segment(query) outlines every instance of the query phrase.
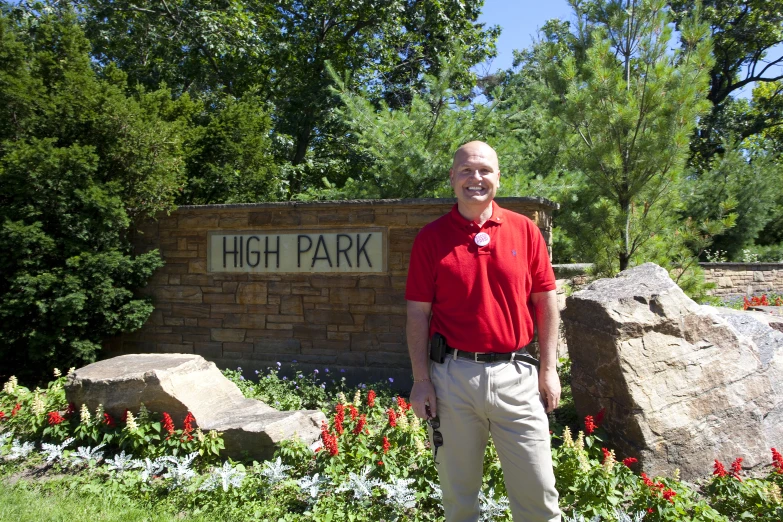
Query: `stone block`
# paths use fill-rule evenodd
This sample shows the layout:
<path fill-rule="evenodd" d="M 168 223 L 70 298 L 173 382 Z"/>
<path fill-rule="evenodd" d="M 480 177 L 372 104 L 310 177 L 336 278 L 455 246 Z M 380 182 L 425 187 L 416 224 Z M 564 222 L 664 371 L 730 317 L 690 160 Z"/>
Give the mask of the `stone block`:
<path fill-rule="evenodd" d="M 390 319 L 389 315 L 368 314 L 366 318 L 364 323 L 365 331 L 370 332 L 376 333 L 387 332 L 389 331 Z"/>
<path fill-rule="evenodd" d="M 370 305 L 374 303 L 375 292 L 373 289 L 361 288 L 334 288 L 330 290 L 329 299 L 331 303 L 340 304 L 359 304 Z"/>
<path fill-rule="evenodd" d="M 224 352 L 233 352 L 252 353 L 254 348 L 254 343 L 250 343 L 244 342 L 240 343 L 236 342 L 223 342 L 223 348 Z"/>
<path fill-rule="evenodd" d="M 305 318 L 308 323 L 313 324 L 326 325 L 326 324 L 349 325 L 353 325 L 353 320 L 350 313 L 327 310 L 305 310 Z"/>
<path fill-rule="evenodd" d="M 267 323 L 288 323 L 286 324 L 303 323 L 304 321 L 304 316 L 300 315 L 269 315 L 265 317 L 267 318 Z"/>
<path fill-rule="evenodd" d="M 325 325 L 303 324 L 296 324 L 293 329 L 293 336 L 298 339 L 327 339 L 326 329 Z"/>
<path fill-rule="evenodd" d="M 763 272 L 759 271 L 754 271 L 753 274 L 753 281 L 756 282 L 765 282 L 765 276 Z"/>
<path fill-rule="evenodd" d="M 241 304 L 254 305 L 258 304 L 262 305 L 267 303 L 267 296 L 268 290 L 267 283 L 263 282 L 247 282 L 245 283 L 239 283 L 236 295 L 237 302 Z"/>
<path fill-rule="evenodd" d="M 203 302 L 207 304 L 229 304 L 236 303 L 236 295 L 232 293 L 233 294 L 215 293 L 207 293 L 205 292 L 203 296 Z"/>
<path fill-rule="evenodd" d="M 287 282 L 273 281 L 268 282 L 268 294 L 283 295 L 291 295 L 291 283 Z"/>
<path fill-rule="evenodd" d="M 280 313 L 290 315 L 303 315 L 303 307 L 302 296 L 297 296 L 285 295 L 281 297 L 280 304 Z"/>
<path fill-rule="evenodd" d="M 366 354 L 367 366 L 370 367 L 397 368 L 410 368 L 410 360 L 407 354 L 399 353 L 373 351 Z"/>
<path fill-rule="evenodd" d="M 378 347 L 377 337 L 373 334 L 362 332 L 355 333 L 351 333 L 350 351 L 370 351 Z"/>
<path fill-rule="evenodd" d="M 368 276 L 360 276 L 358 284 L 359 288 L 387 288 L 391 287 L 391 278 L 386 275 L 381 275 L 377 276 L 372 275 Z"/>
<path fill-rule="evenodd" d="M 246 329 L 224 328 L 211 328 L 211 337 L 213 341 L 232 342 L 240 342 L 244 341 L 246 334 Z"/>
<path fill-rule="evenodd" d="M 193 303 L 202 303 L 203 295 L 200 287 L 194 286 L 178 285 L 180 286 L 166 286 L 158 287 L 153 289 L 153 295 L 157 301 L 162 302 Z"/>
<path fill-rule="evenodd" d="M 309 285 L 313 288 L 321 289 L 324 288 L 353 288 L 357 286 L 357 281 L 356 276 L 350 275 L 313 275 L 310 279 Z"/>
<path fill-rule="evenodd" d="M 262 314 L 239 313 L 241 314 L 225 314 L 222 326 L 226 328 L 239 328 L 262 329 L 266 327 L 266 316 Z"/>

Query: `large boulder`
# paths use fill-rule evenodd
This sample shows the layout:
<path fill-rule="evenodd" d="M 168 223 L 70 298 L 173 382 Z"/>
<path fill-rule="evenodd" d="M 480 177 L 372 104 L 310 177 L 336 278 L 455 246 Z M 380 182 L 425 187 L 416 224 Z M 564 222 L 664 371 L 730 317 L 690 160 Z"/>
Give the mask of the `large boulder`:
<path fill-rule="evenodd" d="M 743 456 L 743 466 L 754 467 L 769 462 L 770 447 L 779 446 L 783 438 L 783 335 L 770 326 L 769 320 L 759 315 L 698 305 L 686 296 L 661 267 L 649 263 L 628 270 L 611 279 L 599 280 L 569 297 L 563 315 L 569 354 L 572 361 L 572 388 L 578 413 L 583 416 L 606 409 L 604 424 L 619 457 L 636 456 L 643 470 L 650 474 L 666 474 L 679 467 L 684 478 L 702 477 L 712 469 L 714 459 L 730 461 Z"/>
<path fill-rule="evenodd" d="M 121 417 L 125 411 L 138 412 L 142 403 L 151 411 L 169 413 L 177 426 L 181 425 L 189 410 L 194 416 L 198 427 L 205 431 L 212 430 L 222 432 L 226 447 L 225 454 L 233 458 L 249 457 L 259 459 L 270 458 L 278 442 L 295 436 L 308 444 L 316 441 L 320 434 L 321 422 L 325 420 L 324 414 L 318 410 L 279 411 L 257 400 L 245 398 L 237 386 L 226 378 L 214 364 L 197 355 L 185 354 L 138 354 L 120 356 L 91 364 L 75 371 L 66 384 L 66 398 L 78 406 L 85 404 L 93 411 L 102 404 L 105 410 L 115 417 Z"/>

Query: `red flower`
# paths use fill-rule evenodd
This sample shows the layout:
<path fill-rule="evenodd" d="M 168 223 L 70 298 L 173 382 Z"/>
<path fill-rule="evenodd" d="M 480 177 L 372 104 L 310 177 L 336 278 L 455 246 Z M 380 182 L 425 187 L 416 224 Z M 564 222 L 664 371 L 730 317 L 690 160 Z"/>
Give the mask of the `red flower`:
<path fill-rule="evenodd" d="M 353 430 L 353 434 L 358 435 L 364 430 L 367 422 L 366 419 L 366 414 L 362 414 Z"/>
<path fill-rule="evenodd" d="M 378 466 L 382 466 L 384 465 L 383 461 L 379 460 L 377 463 Z"/>
<path fill-rule="evenodd" d="M 386 453 L 389 451 L 391 446 L 389 441 L 387 437 L 385 435 L 383 438 L 383 452 Z"/>
<path fill-rule="evenodd" d="M 409 410 L 411 406 L 407 403 L 403 397 L 398 396 L 397 399 L 398 406 L 400 407 L 401 411 L 405 412 Z"/>
<path fill-rule="evenodd" d="M 387 413 L 389 420 L 389 426 L 392 427 L 396 427 L 397 425 L 397 417 L 395 411 L 391 408 L 387 409 Z"/>
<path fill-rule="evenodd" d="M 322 430 L 321 436 L 323 445 L 329 452 L 331 456 L 336 456 L 339 452 L 337 444 L 337 436 L 332 434 L 328 432 L 328 427 L 325 421 L 322 424 Z"/>
<path fill-rule="evenodd" d="M 192 424 L 195 420 L 195 418 L 189 410 L 184 420 L 183 434 L 190 442 L 193 438 L 192 433 L 194 429 Z"/>
<path fill-rule="evenodd" d="M 642 471 L 641 476 L 643 483 L 649 487 L 654 487 L 654 483 L 653 482 L 644 471 L 643 473 Z"/>
<path fill-rule="evenodd" d="M 2 421 L 5 417 L 5 413 L 2 411 L 0 411 L 0 421 Z"/>
<path fill-rule="evenodd" d="M 596 428 L 600 427 L 600 426 L 603 422 L 605 415 L 605 408 L 602 408 L 597 414 L 595 418 L 595 424 Z"/>
<path fill-rule="evenodd" d="M 724 477 L 728 475 L 728 474 L 722 463 L 720 461 L 716 459 L 714 464 L 714 468 L 713 475 L 716 475 L 720 477 Z"/>
<path fill-rule="evenodd" d="M 109 413 L 105 412 L 104 413 L 103 415 L 104 419 L 104 423 L 110 428 L 112 428 L 116 426 L 115 420 L 113 419 Z"/>
<path fill-rule="evenodd" d="M 609 459 L 610 454 L 611 454 L 609 450 L 606 448 L 602 447 L 601 449 L 604 457 L 604 463 L 608 457 Z"/>
<path fill-rule="evenodd" d="M 593 433 L 597 427 L 594 421 L 592 416 L 588 415 L 589 416 L 586 416 L 584 421 L 585 425 L 585 432 L 589 435 Z"/>
<path fill-rule="evenodd" d="M 742 469 L 742 465 L 743 458 L 739 457 L 732 463 L 731 468 L 731 474 L 736 480 L 742 481 L 742 480 L 739 474 Z"/>
<path fill-rule="evenodd" d="M 624 459 L 622 461 L 625 466 L 629 468 L 634 464 L 638 462 L 638 459 L 637 459 L 633 457 L 629 457 Z"/>
<path fill-rule="evenodd" d="M 358 410 L 355 406 L 351 405 L 349 405 L 349 410 L 350 416 L 352 421 L 355 421 L 358 416 Z"/>
<path fill-rule="evenodd" d="M 669 501 L 674 504 L 674 496 L 676 496 L 676 492 L 674 490 L 670 489 L 665 489 L 667 490 L 663 491 L 662 495 L 664 499 Z"/>
<path fill-rule="evenodd" d="M 338 403 L 336 406 L 336 414 L 334 418 L 334 423 L 335 429 L 339 434 L 343 434 L 344 430 L 343 428 L 343 424 L 345 417 L 345 409 L 344 405 Z"/>
<path fill-rule="evenodd" d="M 367 399 L 367 403 L 370 408 L 373 408 L 375 405 L 375 401 L 376 395 L 375 391 L 371 389 L 368 393 Z"/>
<path fill-rule="evenodd" d="M 654 513 L 654 512 L 653 508 L 649 507 L 648 506 L 647 511 L 650 514 Z"/>
<path fill-rule="evenodd" d="M 70 401 L 66 410 L 65 415 L 71 415 L 76 412 L 76 407 L 74 403 Z"/>
<path fill-rule="evenodd" d="M 173 434 L 175 430 L 173 421 L 168 413 L 164 412 L 163 415 L 163 429 L 167 432 L 169 436 Z"/>
<path fill-rule="evenodd" d="M 129 411 L 128 409 L 125 409 L 120 422 L 127 423 L 127 419 Z"/>
<path fill-rule="evenodd" d="M 783 455 L 778 451 L 774 448 L 771 448 L 772 453 L 773 457 L 773 462 L 772 464 L 777 473 L 783 474 Z"/>
<path fill-rule="evenodd" d="M 66 419 L 58 412 L 60 411 L 52 411 L 47 414 L 48 418 L 48 424 L 51 426 L 57 425 L 63 422 Z"/>
<path fill-rule="evenodd" d="M 21 404 L 20 403 L 16 403 L 12 410 L 11 415 L 12 417 L 17 415 L 16 414 L 20 411 L 21 408 Z"/>

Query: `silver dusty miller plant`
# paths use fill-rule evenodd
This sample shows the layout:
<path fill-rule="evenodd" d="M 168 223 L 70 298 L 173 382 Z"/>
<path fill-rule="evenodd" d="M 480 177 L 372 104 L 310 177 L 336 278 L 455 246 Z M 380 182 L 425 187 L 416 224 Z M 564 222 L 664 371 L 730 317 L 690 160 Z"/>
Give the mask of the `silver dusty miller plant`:
<path fill-rule="evenodd" d="M 67 439 L 58 445 L 56 444 L 42 443 L 42 452 L 45 456 L 45 461 L 48 465 L 62 460 L 65 448 L 71 444 L 75 439 L 71 437 Z"/>
<path fill-rule="evenodd" d="M 173 490 L 186 484 L 197 474 L 190 467 L 193 461 L 200 453 L 194 452 L 180 458 L 173 456 L 165 456 L 160 459 L 168 471 L 162 477 L 168 479 L 172 479 L 168 489 Z"/>
<path fill-rule="evenodd" d="M 307 494 L 307 500 L 309 504 L 316 502 L 319 496 L 321 490 L 321 486 L 327 483 L 328 479 L 325 477 L 320 477 L 320 474 L 317 473 L 311 477 L 307 476 L 303 477 L 298 480 L 297 483 L 301 490 Z"/>
<path fill-rule="evenodd" d="M 263 467 L 259 474 L 265 477 L 269 484 L 272 485 L 287 479 L 289 475 L 285 472 L 291 467 L 283 464 L 279 456 L 274 463 L 264 462 Z"/>
<path fill-rule="evenodd" d="M 147 483 L 154 477 L 161 474 L 164 468 L 164 463 L 160 457 L 153 460 L 147 457 L 142 461 L 134 461 L 137 467 L 141 469 L 140 478 L 142 482 Z"/>
<path fill-rule="evenodd" d="M 222 467 L 214 469 L 207 479 L 199 489 L 206 491 L 214 491 L 219 485 L 225 493 L 232 487 L 236 488 L 240 488 L 246 474 L 245 472 L 233 467 L 229 461 L 225 461 Z"/>
<path fill-rule="evenodd" d="M 87 446 L 81 446 L 77 448 L 76 452 L 70 455 L 69 463 L 71 467 L 83 466 L 92 467 L 103 459 L 103 453 L 99 450 L 106 445 L 102 443 L 94 448 Z"/>
<path fill-rule="evenodd" d="M 108 470 L 116 474 L 121 474 L 131 469 L 137 468 L 141 466 L 141 462 L 133 459 L 132 455 L 126 455 L 124 450 L 119 454 L 115 455 L 112 459 L 105 460 Z"/>
<path fill-rule="evenodd" d="M 22 443 L 19 439 L 15 439 L 12 444 L 10 452 L 5 459 L 11 460 L 15 460 L 25 458 L 32 452 L 34 448 L 34 444 L 31 442 L 26 442 Z"/>
<path fill-rule="evenodd" d="M 381 487 L 382 482 L 377 479 L 370 479 L 368 477 L 372 470 L 368 465 L 362 469 L 360 475 L 350 471 L 348 480 L 337 488 L 336 492 L 353 491 L 356 500 L 364 501 L 372 497 L 372 491 L 373 487 Z"/>
<path fill-rule="evenodd" d="M 496 500 L 494 497 L 494 489 L 490 488 L 486 496 L 483 492 L 479 492 L 480 521 L 491 521 L 502 516 L 505 516 L 509 508 L 509 501 L 507 497 L 503 496 Z"/>

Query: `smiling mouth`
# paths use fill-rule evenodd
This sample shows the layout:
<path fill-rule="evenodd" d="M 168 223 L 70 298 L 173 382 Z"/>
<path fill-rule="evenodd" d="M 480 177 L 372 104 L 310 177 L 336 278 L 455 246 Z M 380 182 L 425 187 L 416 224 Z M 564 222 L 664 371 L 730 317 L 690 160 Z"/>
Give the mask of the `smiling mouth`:
<path fill-rule="evenodd" d="M 471 186 L 470 187 L 466 187 L 467 192 L 472 193 L 477 193 L 475 194 L 481 193 L 485 191 L 485 187 Z"/>

